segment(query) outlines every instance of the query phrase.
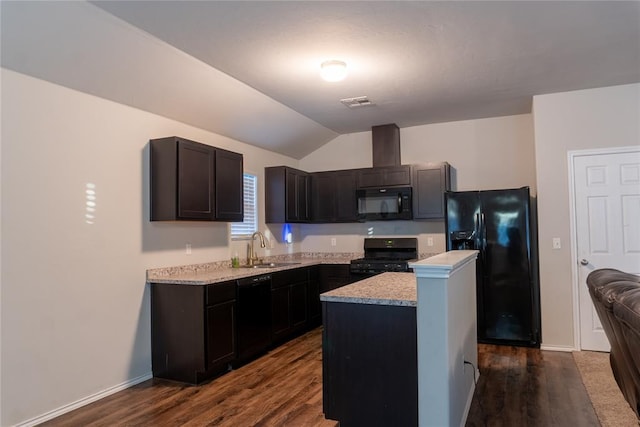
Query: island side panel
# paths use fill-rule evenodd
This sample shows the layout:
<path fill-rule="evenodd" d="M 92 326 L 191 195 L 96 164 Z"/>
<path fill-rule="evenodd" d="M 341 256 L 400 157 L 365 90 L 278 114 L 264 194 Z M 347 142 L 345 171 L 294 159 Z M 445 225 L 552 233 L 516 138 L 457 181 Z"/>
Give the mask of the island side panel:
<path fill-rule="evenodd" d="M 323 405 L 326 418 L 337 420 L 342 427 L 369 425 L 389 425 L 418 426 L 418 397 L 416 307 L 330 302 L 323 302 Z"/>

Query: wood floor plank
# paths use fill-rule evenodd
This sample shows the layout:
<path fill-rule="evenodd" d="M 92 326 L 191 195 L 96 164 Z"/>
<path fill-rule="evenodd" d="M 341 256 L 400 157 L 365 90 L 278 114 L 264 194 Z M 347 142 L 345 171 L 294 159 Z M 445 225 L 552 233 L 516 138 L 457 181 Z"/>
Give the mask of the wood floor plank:
<path fill-rule="evenodd" d="M 481 375 L 476 388 L 466 425 L 470 427 L 531 426 L 600 426 L 574 361 L 570 353 L 542 351 L 538 349 L 506 346 L 479 345 L 478 358 Z"/>
<path fill-rule="evenodd" d="M 235 427 L 240 426 L 289 427 L 336 427 L 339 423 L 324 418 L 322 407 L 322 368 L 321 327 L 285 344 L 254 361 L 200 386 L 194 386 L 162 380 L 152 379 L 44 423 L 43 426 L 86 427 L 140 426 Z M 478 345 L 478 361 L 481 375 L 478 381 L 466 425 L 470 427 L 553 426 L 599 426 L 598 421 L 571 354 L 508 346 Z"/>

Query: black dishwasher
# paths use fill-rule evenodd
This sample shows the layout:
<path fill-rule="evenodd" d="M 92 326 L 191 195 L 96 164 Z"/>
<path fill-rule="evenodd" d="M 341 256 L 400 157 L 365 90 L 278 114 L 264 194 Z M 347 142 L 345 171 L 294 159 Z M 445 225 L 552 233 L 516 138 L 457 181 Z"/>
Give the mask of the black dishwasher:
<path fill-rule="evenodd" d="M 241 364 L 266 351 L 271 343 L 271 275 L 262 275 L 245 279 L 238 280 L 237 295 L 237 312 L 236 316 L 237 326 L 237 361 Z"/>

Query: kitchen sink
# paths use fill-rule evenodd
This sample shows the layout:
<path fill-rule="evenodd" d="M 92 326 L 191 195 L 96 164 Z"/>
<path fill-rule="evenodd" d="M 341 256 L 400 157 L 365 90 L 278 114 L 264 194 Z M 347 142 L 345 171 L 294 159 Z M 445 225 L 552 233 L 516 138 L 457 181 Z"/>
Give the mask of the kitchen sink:
<path fill-rule="evenodd" d="M 261 268 L 272 268 L 288 266 L 293 265 L 298 265 L 302 263 L 300 262 L 272 262 L 270 263 L 266 263 L 256 264 L 251 266 L 247 265 L 244 265 L 241 267 L 246 268 L 252 268 L 256 269 Z"/>

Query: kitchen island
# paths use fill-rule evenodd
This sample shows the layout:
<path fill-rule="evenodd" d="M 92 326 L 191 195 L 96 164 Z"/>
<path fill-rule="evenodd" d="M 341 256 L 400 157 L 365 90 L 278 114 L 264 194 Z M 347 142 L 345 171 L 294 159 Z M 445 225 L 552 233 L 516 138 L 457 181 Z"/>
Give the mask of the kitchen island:
<path fill-rule="evenodd" d="M 413 273 L 384 273 L 320 295 L 323 308 L 324 329 L 323 334 L 323 405 L 326 418 L 338 420 L 343 427 L 363 425 L 391 425 L 414 426 L 418 424 L 417 326 L 416 317 L 417 297 L 416 278 Z"/>
<path fill-rule="evenodd" d="M 476 251 L 472 250 L 449 251 L 409 265 L 415 273 L 385 273 L 321 295 L 324 322 L 323 341 L 323 406 L 326 417 L 339 421 L 342 427 L 369 425 L 433 426 L 464 425 L 475 389 L 475 381 L 479 374 L 477 370 L 476 313 Z"/>

